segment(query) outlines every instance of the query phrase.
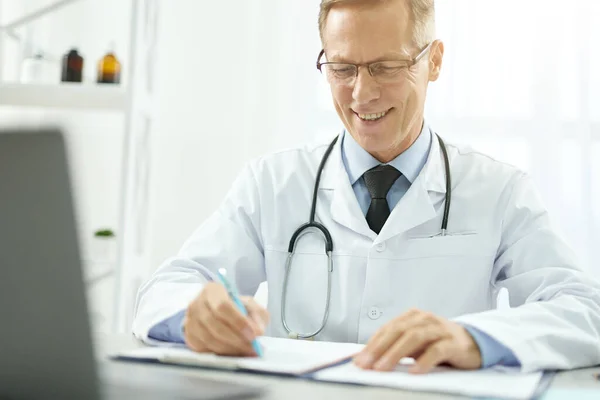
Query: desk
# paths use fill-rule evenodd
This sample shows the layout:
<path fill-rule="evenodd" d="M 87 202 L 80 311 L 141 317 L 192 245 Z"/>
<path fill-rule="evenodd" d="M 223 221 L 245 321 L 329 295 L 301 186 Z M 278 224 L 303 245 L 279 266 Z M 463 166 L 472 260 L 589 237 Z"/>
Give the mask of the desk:
<path fill-rule="evenodd" d="M 149 368 L 159 368 L 165 371 L 165 375 L 198 376 L 227 381 L 232 381 L 263 386 L 267 389 L 261 400 L 328 400 L 337 399 L 404 400 L 408 399 L 423 400 L 438 400 L 465 399 L 464 397 L 448 396 L 437 394 L 404 391 L 393 389 L 356 386 L 307 381 L 291 378 L 287 378 L 241 373 L 185 368 L 170 366 L 149 365 L 109 361 L 103 366 L 110 370 L 111 374 L 118 374 L 122 376 L 139 375 Z M 600 383 L 592 378 L 593 372 L 600 372 L 599 368 L 584 369 L 559 373 L 555 377 L 550 388 L 564 393 L 565 390 L 598 390 L 597 398 L 600 398 Z M 141 346 L 134 338 L 128 335 L 115 335 L 95 334 L 96 355 L 101 359 L 106 359 L 107 354 L 118 351 L 135 348 Z"/>

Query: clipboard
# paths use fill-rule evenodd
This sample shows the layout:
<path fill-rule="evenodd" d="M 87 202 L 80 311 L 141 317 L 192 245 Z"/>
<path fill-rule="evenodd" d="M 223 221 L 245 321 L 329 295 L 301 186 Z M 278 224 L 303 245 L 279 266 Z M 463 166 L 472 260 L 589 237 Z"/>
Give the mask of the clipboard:
<path fill-rule="evenodd" d="M 305 341 L 279 338 L 261 337 L 260 341 L 264 351 L 263 358 L 233 357 L 197 353 L 184 347 L 147 347 L 118 353 L 110 357 L 115 360 L 135 362 L 155 363 L 187 367 L 284 376 L 319 381 L 353 385 L 386 387 L 406 390 L 434 392 L 467 396 L 524 400 L 537 397 L 546 390 L 551 379 L 545 372 L 522 373 L 516 368 L 501 367 L 470 371 L 466 371 L 445 367 L 439 367 L 424 375 L 415 375 L 408 373 L 408 366 L 415 360 L 403 358 L 394 371 L 382 372 L 360 369 L 351 362 L 354 356 L 361 351 L 364 345 L 345 343 Z"/>

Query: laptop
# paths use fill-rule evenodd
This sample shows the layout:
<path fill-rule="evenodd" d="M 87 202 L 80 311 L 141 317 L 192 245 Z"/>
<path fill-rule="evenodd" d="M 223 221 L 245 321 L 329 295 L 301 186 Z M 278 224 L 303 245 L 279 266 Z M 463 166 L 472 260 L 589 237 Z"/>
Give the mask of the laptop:
<path fill-rule="evenodd" d="M 141 370 L 129 370 L 124 366 L 117 366 L 112 370 L 117 379 L 107 379 L 95 357 L 91 334 L 72 197 L 65 142 L 62 133 L 57 129 L 0 131 L 0 399 L 82 399 L 91 400 L 149 398 L 218 399 L 243 398 L 259 396 L 263 388 L 197 377 L 188 373 L 175 379 L 159 367 L 140 366 Z"/>

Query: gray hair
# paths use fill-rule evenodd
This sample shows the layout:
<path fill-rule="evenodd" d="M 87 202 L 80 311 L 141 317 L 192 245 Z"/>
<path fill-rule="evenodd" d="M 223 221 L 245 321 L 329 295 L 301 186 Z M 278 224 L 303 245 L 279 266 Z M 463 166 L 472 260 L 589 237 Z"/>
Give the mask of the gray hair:
<path fill-rule="evenodd" d="M 414 24 L 413 33 L 413 41 L 417 47 L 422 48 L 435 39 L 435 9 L 434 0 L 403 0 L 408 2 L 411 13 L 411 18 Z M 320 5 L 319 20 L 318 22 L 321 39 L 326 23 L 327 17 L 331 9 L 336 5 L 361 3 L 366 5 L 369 4 L 380 3 L 387 0 L 322 0 Z"/>

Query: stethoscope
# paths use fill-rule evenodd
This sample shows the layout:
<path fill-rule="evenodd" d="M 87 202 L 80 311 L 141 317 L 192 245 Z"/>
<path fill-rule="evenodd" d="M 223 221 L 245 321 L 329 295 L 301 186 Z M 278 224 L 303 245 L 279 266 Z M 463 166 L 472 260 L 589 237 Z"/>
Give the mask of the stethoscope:
<path fill-rule="evenodd" d="M 336 136 L 327 149 L 321 160 L 317 173 L 314 189 L 309 222 L 302 225 L 296 230 L 290 240 L 284 275 L 281 309 L 282 321 L 284 327 L 288 334 L 288 338 L 311 340 L 324 329 L 328 318 L 330 305 L 331 283 L 331 278 L 333 270 L 333 260 L 332 256 L 333 248 L 333 243 L 331 235 L 328 229 L 323 225 L 315 220 L 317 197 L 321 175 L 326 162 L 330 155 L 339 137 L 340 136 Z M 308 233 L 310 228 L 317 229 L 323 235 L 325 242 L 325 251 L 327 256 L 328 272 L 326 305 L 321 325 L 317 330 L 308 334 L 299 333 L 292 331 L 287 323 L 285 311 L 288 278 L 296 244 L 299 238 Z M 441 235 L 445 236 L 447 230 L 448 218 L 451 200 L 451 178 L 448 155 L 445 144 L 439 135 L 436 134 L 443 154 L 445 169 L 446 184 L 445 203 L 441 229 Z"/>

